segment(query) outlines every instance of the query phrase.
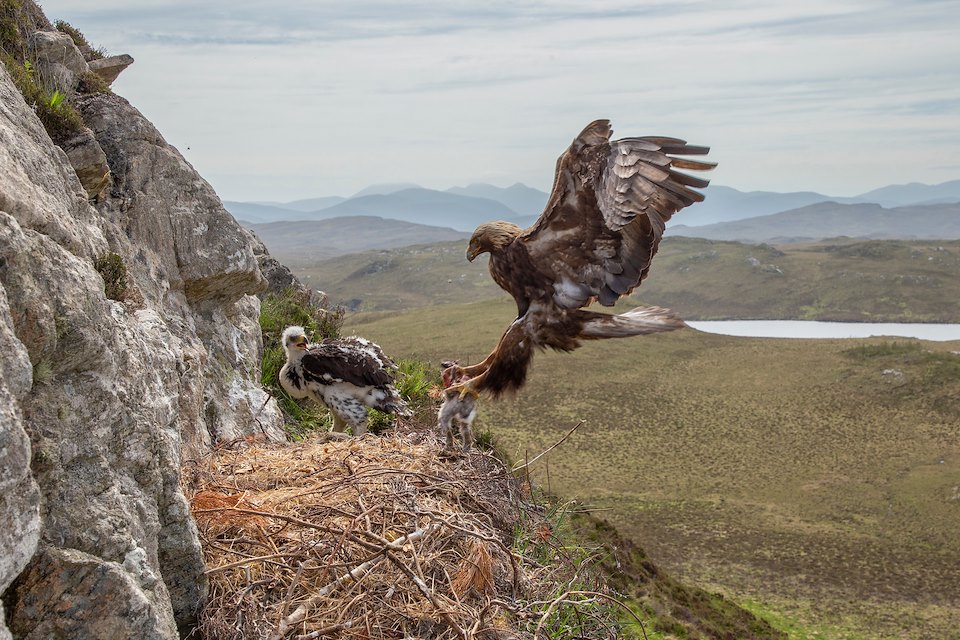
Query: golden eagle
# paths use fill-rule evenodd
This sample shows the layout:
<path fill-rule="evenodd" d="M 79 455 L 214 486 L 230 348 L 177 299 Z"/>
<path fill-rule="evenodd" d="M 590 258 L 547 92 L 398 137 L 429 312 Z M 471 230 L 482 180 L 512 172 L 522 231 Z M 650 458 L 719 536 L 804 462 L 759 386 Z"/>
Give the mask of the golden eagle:
<path fill-rule="evenodd" d="M 395 388 L 393 372 L 398 367 L 382 350 L 379 345 L 360 337 L 329 338 L 315 344 L 308 344 L 303 327 L 292 326 L 285 329 L 281 340 L 288 359 L 279 374 L 280 385 L 294 398 L 310 398 L 327 406 L 334 416 L 333 431 L 342 432 L 349 423 L 355 436 L 363 435 L 366 431 L 368 406 L 387 413 L 409 415 L 409 409 Z"/>
<path fill-rule="evenodd" d="M 675 212 L 704 198 L 695 188 L 705 188 L 710 181 L 675 171 L 681 169 L 700 171 L 712 169 L 716 164 L 679 157 L 706 155 L 710 148 L 690 145 L 679 139 L 664 137 L 641 137 L 610 140 L 612 132 L 608 119 L 589 123 L 557 161 L 555 179 L 546 208 L 532 227 L 525 230 L 511 223 L 500 221 L 480 224 L 469 241 L 467 257 L 471 262 L 481 253 L 490 253 L 489 270 L 494 281 L 515 298 L 519 317 L 507 328 L 493 352 L 479 364 L 460 369 L 470 380 L 449 388 L 448 393 L 487 392 L 495 396 L 521 388 L 535 348 L 568 351 L 578 348 L 581 340 L 630 336 L 677 329 L 685 323 L 662 307 L 640 307 L 618 315 L 583 310 L 595 300 L 607 307 L 634 290 L 647 275 L 667 222 Z"/>

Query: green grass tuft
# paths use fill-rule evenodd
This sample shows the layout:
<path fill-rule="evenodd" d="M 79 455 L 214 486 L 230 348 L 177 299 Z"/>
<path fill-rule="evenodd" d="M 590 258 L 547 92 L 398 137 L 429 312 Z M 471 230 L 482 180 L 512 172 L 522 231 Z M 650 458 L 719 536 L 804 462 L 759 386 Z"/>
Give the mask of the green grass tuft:
<path fill-rule="evenodd" d="M 122 257 L 118 254 L 110 252 L 101 255 L 94 261 L 94 267 L 100 274 L 104 281 L 104 292 L 109 299 L 122 302 L 127 299 L 129 291 L 129 281 L 126 267 Z"/>
<path fill-rule="evenodd" d="M 88 61 L 105 57 L 105 51 L 101 48 L 94 49 L 83 33 L 65 21 L 61 20 L 56 20 L 54 25 L 59 31 L 70 36 L 76 46 L 84 55 Z"/>
<path fill-rule="evenodd" d="M 49 384 L 52 380 L 54 376 L 53 368 L 51 364 L 48 360 L 42 360 L 33 365 L 33 386 L 44 386 Z"/>
<path fill-rule="evenodd" d="M 309 339 L 316 342 L 326 338 L 339 336 L 344 314 L 343 307 L 328 308 L 323 300 L 316 303 L 311 300 L 309 292 L 300 292 L 291 287 L 278 294 L 270 293 L 261 301 L 260 324 L 265 340 L 269 340 L 271 345 L 279 346 L 279 341 L 284 328 L 293 325 L 303 326 Z"/>

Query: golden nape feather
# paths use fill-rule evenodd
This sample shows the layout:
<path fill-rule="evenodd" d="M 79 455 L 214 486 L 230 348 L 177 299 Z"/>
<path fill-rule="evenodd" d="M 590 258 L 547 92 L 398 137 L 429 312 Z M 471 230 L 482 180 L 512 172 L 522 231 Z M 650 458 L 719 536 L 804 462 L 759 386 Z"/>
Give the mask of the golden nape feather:
<path fill-rule="evenodd" d="M 517 302 L 518 316 L 504 333 L 494 350 L 482 362 L 461 369 L 471 379 L 450 389 L 454 392 L 486 392 L 495 396 L 522 388 L 534 349 L 574 350 L 585 340 L 623 337 L 675 330 L 686 325 L 666 308 L 641 307 L 616 315 L 583 310 L 595 301 L 609 307 L 638 287 L 648 275 L 667 221 L 680 210 L 705 198 L 698 190 L 709 185 L 709 181 L 677 170 L 707 171 L 716 164 L 682 156 L 705 156 L 710 149 L 675 138 L 656 136 L 611 140 L 612 131 L 608 120 L 597 120 L 586 127 L 557 161 L 554 184 L 547 206 L 534 225 L 524 231 L 510 222 L 497 221 L 480 225 L 469 241 L 467 256 L 469 260 L 488 252 L 491 277 Z"/>

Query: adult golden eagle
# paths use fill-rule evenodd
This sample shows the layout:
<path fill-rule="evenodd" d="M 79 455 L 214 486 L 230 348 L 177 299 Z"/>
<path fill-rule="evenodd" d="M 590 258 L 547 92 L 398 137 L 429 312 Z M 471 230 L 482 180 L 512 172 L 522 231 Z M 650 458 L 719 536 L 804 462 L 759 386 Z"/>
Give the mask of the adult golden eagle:
<path fill-rule="evenodd" d="M 506 221 L 491 222 L 478 226 L 470 240 L 466 256 L 471 262 L 481 253 L 490 253 L 489 270 L 495 282 L 515 298 L 519 317 L 508 327 L 493 352 L 480 363 L 461 370 L 471 378 L 466 383 L 449 388 L 447 393 L 487 392 L 495 396 L 522 387 L 535 347 L 569 351 L 578 347 L 581 340 L 630 336 L 672 330 L 685 324 L 666 309 L 645 306 L 617 315 L 583 310 L 595 300 L 607 307 L 634 290 L 647 275 L 667 222 L 675 212 L 704 198 L 695 188 L 707 187 L 709 181 L 679 172 L 674 169 L 709 170 L 716 164 L 677 157 L 706 155 L 710 148 L 690 145 L 680 139 L 661 137 L 639 137 L 610 141 L 612 130 L 608 120 L 597 120 L 586 127 L 558 159 L 552 191 L 545 209 L 534 225 L 526 230 Z"/>

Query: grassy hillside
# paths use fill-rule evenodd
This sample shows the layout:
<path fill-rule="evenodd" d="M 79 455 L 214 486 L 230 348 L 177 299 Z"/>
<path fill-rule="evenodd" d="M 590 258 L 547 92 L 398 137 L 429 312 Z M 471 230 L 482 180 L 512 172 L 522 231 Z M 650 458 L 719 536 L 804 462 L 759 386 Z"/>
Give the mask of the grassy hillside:
<path fill-rule="evenodd" d="M 683 238 L 668 238 L 662 245 L 649 277 L 637 293 L 644 301 L 667 306 L 690 319 L 795 319 L 843 321 L 960 322 L 960 307 L 954 301 L 960 298 L 960 242 L 835 240 L 803 245 L 754 245 Z"/>
<path fill-rule="evenodd" d="M 298 277 L 308 284 L 326 292 L 333 301 L 344 303 L 347 307 L 369 311 L 383 311 L 450 303 L 458 303 L 506 296 L 490 279 L 484 260 L 470 264 L 465 259 L 466 240 L 413 246 L 383 251 L 370 251 L 342 256 L 334 259 L 289 264 Z"/>
<path fill-rule="evenodd" d="M 678 578 L 724 591 L 791 631 L 793 638 L 948 638 L 960 625 L 960 381 L 960 343 L 922 343 L 910 340 L 820 341 L 732 338 L 689 331 L 591 344 L 572 354 L 539 354 L 528 386 L 516 399 L 482 403 L 477 427 L 490 429 L 517 460 L 547 447 L 581 418 L 586 424 L 534 471 L 537 478 L 554 492 L 608 510 L 603 514 Z M 392 355 L 436 361 L 451 356 L 474 362 L 491 348 L 515 312 L 508 302 L 430 308 L 352 318 L 345 329 L 379 341 Z"/>
<path fill-rule="evenodd" d="M 688 319 L 805 319 L 859 321 L 960 322 L 960 246 L 960 242 L 831 240 L 813 244 L 776 247 L 676 237 L 665 238 L 648 279 L 636 293 L 643 302 L 670 307 Z M 349 255 L 330 260 L 295 262 L 296 273 L 334 298 L 364 310 L 390 310 L 506 297 L 488 276 L 485 258 L 469 264 L 464 257 L 465 241 Z"/>

